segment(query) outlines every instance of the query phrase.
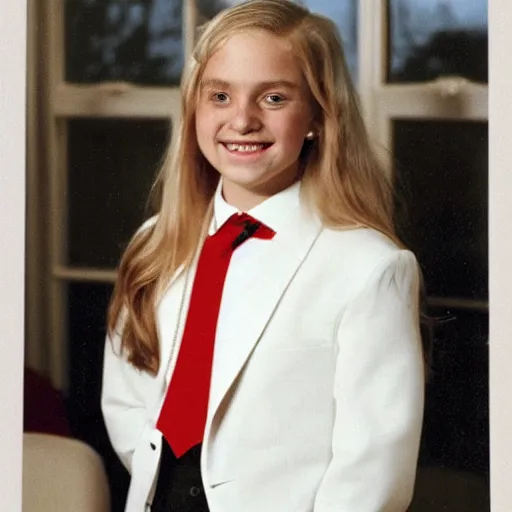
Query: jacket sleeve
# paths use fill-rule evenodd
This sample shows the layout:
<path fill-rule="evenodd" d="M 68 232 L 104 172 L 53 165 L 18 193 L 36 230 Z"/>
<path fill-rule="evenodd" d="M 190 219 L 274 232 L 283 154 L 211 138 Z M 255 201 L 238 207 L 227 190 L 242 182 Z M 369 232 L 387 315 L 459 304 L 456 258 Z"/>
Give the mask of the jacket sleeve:
<path fill-rule="evenodd" d="M 112 337 L 107 336 L 105 344 L 102 381 L 101 404 L 102 411 L 108 435 L 112 445 L 119 458 L 131 474 L 132 470 L 132 460 L 134 452 L 139 444 L 142 437 L 150 428 L 147 407 L 139 386 L 135 384 L 148 377 L 144 375 L 130 364 L 121 350 L 121 336 L 123 321 L 120 319 L 117 331 Z M 136 236 L 155 224 L 158 216 L 153 216 L 144 222 L 135 235 Z"/>
<path fill-rule="evenodd" d="M 133 383 L 140 381 L 140 371 L 136 369 L 129 363 L 120 349 L 120 337 L 116 334 L 112 339 L 107 336 L 104 353 L 103 376 L 101 400 L 101 405 L 107 431 L 114 450 L 130 473 L 132 472 L 132 458 L 135 450 L 139 444 L 144 431 L 148 429 L 148 413 L 142 396 Z"/>
<path fill-rule="evenodd" d="M 332 458 L 321 482 L 315 501 L 314 512 L 406 512 L 412 498 L 422 425 L 424 394 L 424 367 L 419 328 L 419 274 L 415 256 L 409 251 L 397 250 L 374 270 L 361 290 L 348 304 L 340 318 L 337 333 L 338 350 L 334 388 L 335 416 L 333 427 Z"/>

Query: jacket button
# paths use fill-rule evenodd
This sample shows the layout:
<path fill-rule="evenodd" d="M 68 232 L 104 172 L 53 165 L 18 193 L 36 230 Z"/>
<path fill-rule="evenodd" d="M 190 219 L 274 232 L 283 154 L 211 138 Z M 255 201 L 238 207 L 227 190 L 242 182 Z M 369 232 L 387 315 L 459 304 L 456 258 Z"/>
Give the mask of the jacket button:
<path fill-rule="evenodd" d="M 192 486 L 191 488 L 190 486 L 189 492 L 190 496 L 195 497 L 197 497 L 200 493 L 201 492 L 200 488 L 196 487 L 197 486 Z"/>
<path fill-rule="evenodd" d="M 154 443 L 150 443 L 150 446 L 153 451 L 156 450 L 156 445 Z"/>

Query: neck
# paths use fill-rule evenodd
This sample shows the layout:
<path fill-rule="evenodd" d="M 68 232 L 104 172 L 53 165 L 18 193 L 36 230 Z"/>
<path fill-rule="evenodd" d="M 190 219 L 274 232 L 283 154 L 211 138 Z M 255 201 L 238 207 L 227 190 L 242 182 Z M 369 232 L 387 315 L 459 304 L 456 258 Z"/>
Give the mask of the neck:
<path fill-rule="evenodd" d="M 230 185 L 223 184 L 222 193 L 223 197 L 226 202 L 240 211 L 247 212 L 263 202 L 270 196 L 257 194 Z"/>
<path fill-rule="evenodd" d="M 294 177 L 293 179 L 281 180 L 272 184 L 266 184 L 261 187 L 256 187 L 249 189 L 228 180 L 224 180 L 222 184 L 222 194 L 224 199 L 227 203 L 241 211 L 247 212 L 269 198 L 288 188 L 296 182 L 298 178 Z"/>

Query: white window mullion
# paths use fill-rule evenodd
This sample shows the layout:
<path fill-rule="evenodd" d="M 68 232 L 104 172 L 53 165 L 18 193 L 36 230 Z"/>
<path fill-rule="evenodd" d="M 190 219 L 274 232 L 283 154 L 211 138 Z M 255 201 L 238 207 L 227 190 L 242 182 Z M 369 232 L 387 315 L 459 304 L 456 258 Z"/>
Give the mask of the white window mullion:
<path fill-rule="evenodd" d="M 478 85 L 470 85 L 464 90 L 452 96 L 445 96 L 436 83 L 420 85 L 396 85 L 382 87 L 375 96 L 379 106 L 377 118 L 381 139 L 387 147 L 392 147 L 392 124 L 394 119 L 457 120 L 486 121 L 488 115 L 487 100 L 488 96 L 486 87 Z"/>
<path fill-rule="evenodd" d="M 71 268 L 63 266 L 54 267 L 53 275 L 56 279 L 70 281 L 91 282 L 114 283 L 116 279 L 117 274 L 116 270 L 106 269 L 98 269 L 87 267 L 84 268 L 78 267 Z"/>
<path fill-rule="evenodd" d="M 422 84 L 410 84 L 386 85 L 379 88 L 376 99 L 380 108 L 386 113 L 394 112 L 397 116 L 410 118 L 414 117 L 487 120 L 488 114 L 487 100 L 488 100 L 487 86 L 471 83 L 461 85 L 459 90 L 450 91 L 450 78 Z M 455 78 L 452 83 L 456 84 L 458 82 Z"/>
<path fill-rule="evenodd" d="M 53 95 L 53 114 L 60 117 L 85 117 L 136 118 L 150 118 L 154 119 L 171 118 L 174 124 L 179 117 L 180 109 L 180 97 L 179 88 L 149 87 L 142 87 L 122 82 L 107 83 L 92 85 L 81 85 L 62 83 L 57 86 Z"/>
<path fill-rule="evenodd" d="M 371 137 L 379 143 L 383 143 L 377 122 L 378 110 L 376 92 L 381 84 L 381 71 L 384 65 L 385 53 L 383 49 L 385 32 L 383 24 L 385 8 L 385 0 L 359 0 L 358 9 L 358 88 L 363 109 L 363 114 Z"/>
<path fill-rule="evenodd" d="M 199 15 L 197 7 L 196 0 L 183 0 L 183 13 L 182 20 L 184 44 L 183 43 L 184 57 L 184 62 L 186 67 L 189 58 L 192 54 L 195 43 Z"/>
<path fill-rule="evenodd" d="M 434 307 L 439 307 L 447 309 L 453 309 L 482 312 L 487 313 L 489 309 L 489 302 L 486 300 L 480 300 L 460 298 L 444 297 L 428 296 L 427 301 L 428 305 Z"/>
<path fill-rule="evenodd" d="M 67 208 L 64 203 L 67 187 L 67 174 L 66 170 L 67 154 L 67 132 L 65 122 L 57 120 L 54 103 L 55 91 L 64 78 L 64 0 L 56 0 L 52 2 L 43 3 L 46 31 L 44 44 L 47 45 L 47 85 L 46 89 L 48 110 L 44 140 L 48 155 L 49 191 L 48 225 L 49 231 L 48 258 L 51 269 L 65 262 L 65 254 L 67 230 Z M 67 391 L 67 349 L 66 345 L 67 331 L 66 288 L 63 282 L 55 279 L 52 274 L 49 280 L 48 298 L 46 311 L 49 321 L 48 337 L 49 351 L 49 375 L 55 387 Z"/>
<path fill-rule="evenodd" d="M 38 139 L 38 125 L 40 118 L 39 91 L 39 68 L 40 64 L 38 53 L 40 31 L 39 27 L 40 7 L 36 0 L 28 0 L 27 5 L 27 108 L 27 138 L 30 142 L 27 146 L 27 169 L 26 184 L 27 190 L 26 223 L 32 229 L 27 229 L 26 246 L 26 301 L 25 328 L 26 332 L 25 355 L 25 362 L 28 367 L 44 372 L 46 371 L 45 352 L 40 342 L 41 334 L 44 324 L 44 318 L 41 282 L 44 278 L 42 260 L 39 256 L 43 250 L 43 243 L 44 237 L 40 236 L 41 225 L 39 216 L 42 205 L 42 195 L 43 183 L 41 170 L 45 166 L 40 161 L 40 151 L 41 145 Z"/>

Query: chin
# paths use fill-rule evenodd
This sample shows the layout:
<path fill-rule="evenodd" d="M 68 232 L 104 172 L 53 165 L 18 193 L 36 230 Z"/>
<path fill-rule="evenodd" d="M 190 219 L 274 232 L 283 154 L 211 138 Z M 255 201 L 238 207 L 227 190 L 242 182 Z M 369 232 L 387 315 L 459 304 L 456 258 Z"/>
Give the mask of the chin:
<path fill-rule="evenodd" d="M 231 182 L 236 185 L 243 186 L 256 186 L 269 180 L 253 169 L 249 168 L 229 168 L 231 169 L 220 170 L 219 172 L 223 179 Z"/>

